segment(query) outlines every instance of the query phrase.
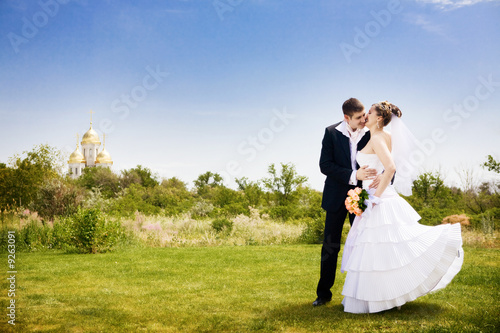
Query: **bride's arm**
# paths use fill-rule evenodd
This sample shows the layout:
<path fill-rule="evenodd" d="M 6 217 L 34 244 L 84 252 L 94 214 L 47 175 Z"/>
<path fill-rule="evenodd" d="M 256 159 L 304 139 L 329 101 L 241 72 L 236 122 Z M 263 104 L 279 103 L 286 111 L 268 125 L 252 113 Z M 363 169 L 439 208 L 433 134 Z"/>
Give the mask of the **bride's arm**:
<path fill-rule="evenodd" d="M 381 136 L 371 138 L 372 142 L 372 146 L 375 152 L 383 165 L 385 170 L 381 176 L 381 179 L 379 184 L 374 195 L 377 197 L 380 197 L 390 183 L 396 171 L 396 167 L 386 142 Z"/>

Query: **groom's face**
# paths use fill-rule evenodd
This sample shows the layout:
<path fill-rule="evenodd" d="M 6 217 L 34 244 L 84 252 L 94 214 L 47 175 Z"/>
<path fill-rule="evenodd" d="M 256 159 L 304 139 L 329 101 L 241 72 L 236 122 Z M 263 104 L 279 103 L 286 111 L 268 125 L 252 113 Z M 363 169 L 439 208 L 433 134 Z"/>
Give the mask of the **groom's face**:
<path fill-rule="evenodd" d="M 353 130 L 361 129 L 364 128 L 365 124 L 365 112 L 364 110 L 359 112 L 355 112 L 352 117 L 350 117 L 346 115 L 344 115 L 346 121 Z"/>

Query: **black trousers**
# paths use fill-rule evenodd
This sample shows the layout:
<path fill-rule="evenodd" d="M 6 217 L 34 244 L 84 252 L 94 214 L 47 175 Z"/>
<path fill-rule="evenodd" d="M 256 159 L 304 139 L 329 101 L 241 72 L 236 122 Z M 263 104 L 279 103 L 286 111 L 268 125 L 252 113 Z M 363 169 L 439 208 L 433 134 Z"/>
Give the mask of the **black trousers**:
<path fill-rule="evenodd" d="M 321 266 L 320 279 L 317 288 L 317 296 L 322 299 L 329 300 L 332 298 L 331 288 L 334 284 L 337 266 L 338 254 L 340 250 L 342 231 L 345 219 L 348 212 L 344 205 L 338 211 L 332 212 L 327 211 L 325 223 L 324 238 L 321 254 Z M 349 219 L 351 227 L 355 217 L 355 214 L 349 214 Z"/>

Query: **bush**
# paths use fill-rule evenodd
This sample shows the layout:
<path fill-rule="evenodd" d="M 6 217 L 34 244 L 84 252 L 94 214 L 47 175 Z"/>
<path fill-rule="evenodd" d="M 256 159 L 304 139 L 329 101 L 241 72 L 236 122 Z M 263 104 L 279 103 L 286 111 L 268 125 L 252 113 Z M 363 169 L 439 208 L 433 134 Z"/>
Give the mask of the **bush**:
<path fill-rule="evenodd" d="M 36 251 L 44 249 L 49 249 L 53 247 L 53 239 L 52 230 L 49 226 L 45 225 L 38 221 L 32 220 L 27 224 L 19 231 L 18 236 L 17 246 L 19 250 Z"/>
<path fill-rule="evenodd" d="M 74 233 L 73 220 L 70 216 L 66 218 L 62 218 L 54 222 L 53 230 L 54 244 L 53 243 L 54 248 L 59 249 L 65 250 L 71 252 L 70 250 L 76 251 L 76 247 L 74 243 Z"/>
<path fill-rule="evenodd" d="M 321 244 L 324 238 L 325 218 L 317 218 L 315 219 L 310 219 L 306 220 L 306 226 L 303 231 L 300 237 L 300 242 L 308 244 Z"/>
<path fill-rule="evenodd" d="M 65 182 L 60 179 L 51 179 L 43 184 L 38 191 L 35 200 L 31 203 L 32 210 L 38 212 L 39 215 L 45 219 L 52 220 L 57 216 L 69 216 L 76 213 L 81 201 L 83 200 L 83 191 L 73 184 L 68 182 Z"/>
<path fill-rule="evenodd" d="M 300 243 L 313 244 L 319 244 L 323 243 L 324 237 L 325 217 L 325 213 L 321 218 L 311 219 L 306 219 L 306 226 L 303 231 L 299 239 Z M 350 232 L 349 221 L 349 214 L 344 221 L 344 226 L 342 231 L 341 240 L 341 244 L 345 244 L 347 237 L 349 230 Z"/>
<path fill-rule="evenodd" d="M 30 221 L 20 230 L 15 228 L 3 226 L 0 230 L 0 252 L 3 253 L 7 251 L 9 242 L 8 235 L 8 231 L 15 231 L 15 246 L 16 252 L 28 252 L 44 250 L 53 248 L 54 236 L 53 238 L 52 228 L 38 223 L 35 221 Z"/>
<path fill-rule="evenodd" d="M 200 200 L 195 202 L 195 204 L 191 207 L 190 212 L 191 217 L 195 219 L 207 217 L 214 209 L 214 208 L 213 204 L 202 199 Z"/>
<path fill-rule="evenodd" d="M 32 212 L 27 209 L 25 210 L 19 209 L 15 211 L 6 211 L 2 212 L 3 228 L 2 226 L 0 241 L 0 246 L 2 251 L 7 250 L 8 238 L 8 231 L 15 230 L 15 241 L 16 251 L 36 251 L 53 248 L 53 235 L 51 225 L 44 224 L 42 220 L 36 212 Z"/>
<path fill-rule="evenodd" d="M 100 210 L 104 212 L 107 212 L 109 207 L 110 207 L 112 200 L 113 199 L 108 199 L 104 197 L 104 196 L 99 188 L 95 187 L 90 190 L 88 190 L 83 201 L 82 202 L 82 208 L 87 209 L 95 208 Z"/>
<path fill-rule="evenodd" d="M 228 216 L 236 216 L 242 214 L 248 216 L 249 216 L 250 212 L 249 208 L 246 204 L 242 202 L 237 202 L 239 203 L 231 203 L 225 206 L 219 210 L 219 214 L 222 214 Z"/>
<path fill-rule="evenodd" d="M 441 224 L 444 218 L 454 214 L 458 214 L 456 210 L 452 208 L 448 208 L 442 209 L 434 207 L 425 207 L 421 209 L 417 209 L 418 214 L 421 216 L 421 220 L 418 222 L 421 224 L 433 226 Z"/>
<path fill-rule="evenodd" d="M 222 218 L 212 221 L 211 226 L 217 233 L 225 233 L 229 234 L 232 231 L 233 227 L 233 222 L 225 218 Z"/>
<path fill-rule="evenodd" d="M 490 234 L 494 232 L 492 231 L 498 230 L 499 226 L 500 218 L 500 208 L 496 207 L 488 210 L 484 213 L 473 215 L 471 217 L 471 225 L 473 229 L 479 230 L 486 234 Z"/>
<path fill-rule="evenodd" d="M 484 215 L 481 220 L 481 228 L 483 233 L 486 234 L 493 234 L 496 228 L 495 227 L 495 221 L 491 214 L 485 214 Z"/>
<path fill-rule="evenodd" d="M 152 188 L 146 188 L 137 184 L 133 184 L 126 189 L 115 199 L 111 201 L 111 205 L 108 211 L 116 216 L 129 217 L 133 216 L 136 211 L 138 211 L 147 215 L 157 215 L 161 213 L 162 209 L 151 202 L 154 197 Z"/>
<path fill-rule="evenodd" d="M 86 253 L 93 253 L 106 252 L 112 249 L 121 239 L 125 238 L 125 232 L 119 221 L 107 221 L 99 210 L 93 209 L 88 210 L 80 210 L 74 217 L 73 223 L 74 233 L 73 237 L 74 243 L 79 252 Z"/>
<path fill-rule="evenodd" d="M 99 188 L 102 194 L 106 198 L 112 198 L 116 196 L 120 189 L 120 181 L 118 175 L 114 174 L 109 168 L 102 168 L 98 167 L 94 168 L 85 168 L 82 175 L 75 181 L 83 188 L 90 190 L 94 188 Z"/>
<path fill-rule="evenodd" d="M 296 206 L 292 205 L 278 205 L 280 206 L 275 206 L 270 208 L 268 211 L 269 216 L 273 219 L 279 219 L 283 221 L 287 221 L 293 218 L 298 212 L 298 210 Z"/>
<path fill-rule="evenodd" d="M 296 214 L 299 218 L 310 218 L 315 219 L 323 217 L 325 212 L 321 207 L 322 197 L 322 192 L 317 191 L 310 188 L 301 186 L 297 189 L 298 199 L 298 205 L 297 203 L 298 210 Z"/>

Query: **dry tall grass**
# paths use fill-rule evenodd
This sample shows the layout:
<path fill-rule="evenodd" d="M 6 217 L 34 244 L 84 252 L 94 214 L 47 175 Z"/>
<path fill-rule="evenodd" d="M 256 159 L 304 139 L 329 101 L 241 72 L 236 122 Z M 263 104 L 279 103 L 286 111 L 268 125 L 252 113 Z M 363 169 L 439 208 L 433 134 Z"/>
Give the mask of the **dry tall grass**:
<path fill-rule="evenodd" d="M 487 248 L 500 248 L 500 237 L 499 239 L 500 233 L 497 231 L 493 231 L 490 233 L 486 233 L 481 230 L 475 230 L 466 228 L 462 228 L 462 237 L 464 246 Z"/>
<path fill-rule="evenodd" d="M 276 222 L 261 216 L 254 210 L 250 217 L 242 215 L 237 216 L 231 219 L 233 226 L 231 230 L 217 232 L 211 225 L 212 219 L 194 220 L 188 214 L 176 217 L 147 216 L 137 213 L 134 220 L 123 220 L 122 224 L 134 233 L 138 240 L 146 246 L 163 247 L 206 246 L 235 245 L 261 245 L 288 244 L 297 243 L 306 225 L 291 224 Z"/>

